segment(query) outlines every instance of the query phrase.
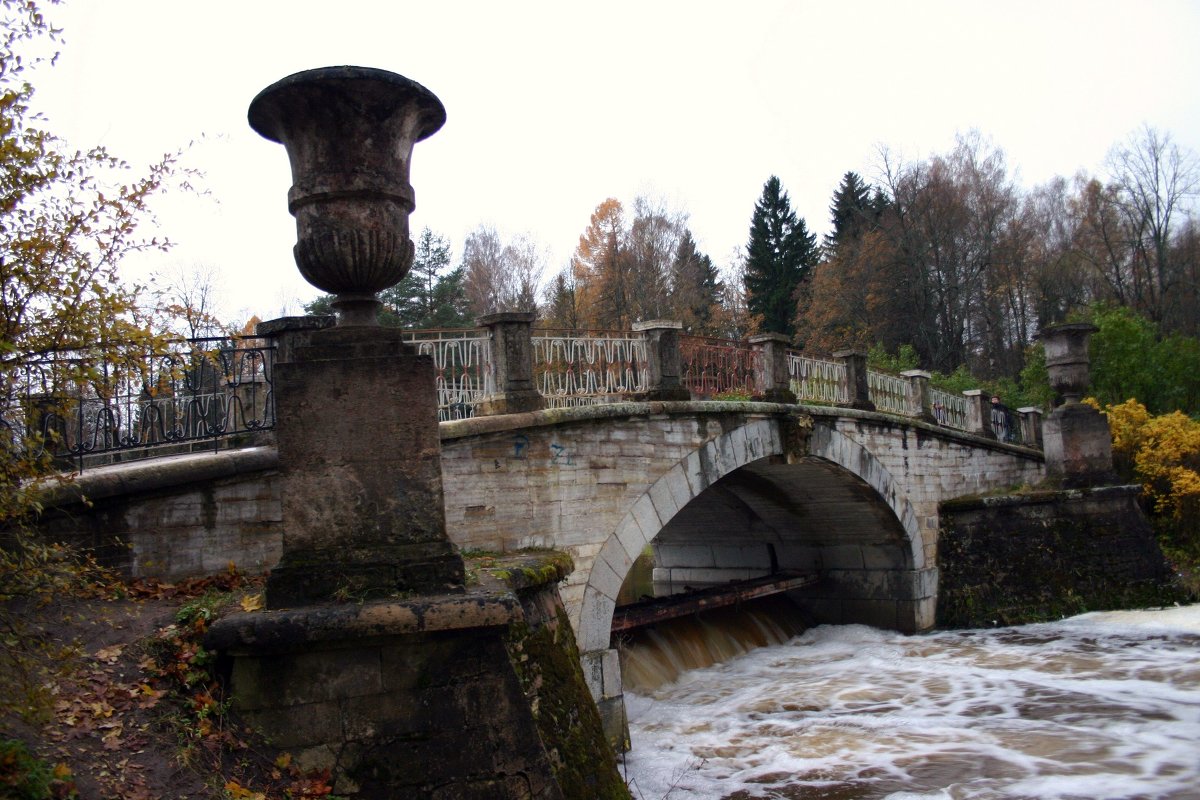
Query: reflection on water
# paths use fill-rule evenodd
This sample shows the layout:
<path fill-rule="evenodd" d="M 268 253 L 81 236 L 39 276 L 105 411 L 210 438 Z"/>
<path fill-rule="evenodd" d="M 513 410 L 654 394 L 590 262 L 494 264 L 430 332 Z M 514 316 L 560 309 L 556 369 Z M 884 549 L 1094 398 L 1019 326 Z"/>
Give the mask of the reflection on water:
<path fill-rule="evenodd" d="M 754 650 L 722 664 L 680 673 L 672 682 L 626 694 L 633 745 L 626 764 L 637 798 L 747 798 L 937 800 L 1162 798 L 1180 800 L 1200 799 L 1200 605 L 1181 609 L 1086 615 L 1058 623 L 1005 629 L 950 632 L 910 637 L 860 626 L 821 626 L 783 643 Z"/>

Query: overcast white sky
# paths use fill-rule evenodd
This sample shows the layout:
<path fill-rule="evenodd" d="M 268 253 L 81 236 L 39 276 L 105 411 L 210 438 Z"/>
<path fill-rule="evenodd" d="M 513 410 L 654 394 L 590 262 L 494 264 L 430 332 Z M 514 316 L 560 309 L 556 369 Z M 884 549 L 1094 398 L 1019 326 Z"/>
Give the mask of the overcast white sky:
<path fill-rule="evenodd" d="M 248 103 L 260 89 L 295 71 L 341 63 L 390 69 L 428 86 L 448 108 L 443 131 L 416 146 L 411 179 L 418 195 L 412 230 L 427 226 L 449 238 L 457 261 L 465 234 L 483 222 L 509 235 L 528 231 L 550 251 L 548 277 L 568 260 L 595 206 L 611 195 L 629 206 L 638 193 L 659 197 L 686 211 L 699 245 L 723 266 L 734 247 L 745 244 L 754 203 L 771 173 L 779 175 L 797 210 L 818 235 L 827 229 L 830 196 L 847 169 L 873 178 L 880 144 L 914 159 L 949 150 L 957 133 L 976 128 L 1001 146 L 1026 187 L 1080 169 L 1102 174 L 1105 153 L 1145 123 L 1158 127 L 1195 152 L 1200 147 L 1200 3 L 1155 1 L 1003 2 L 632 2 L 270 1 L 71 0 L 51 16 L 67 30 L 60 63 L 37 77 L 38 101 L 54 129 L 78 146 L 101 144 L 136 165 L 202 137 L 185 159 L 206 173 L 207 198 L 172 198 L 159 213 L 165 233 L 179 243 L 172 253 L 129 267 L 136 276 L 206 264 L 218 269 L 226 315 L 272 317 L 317 295 L 297 274 L 291 255 L 295 227 L 285 207 L 290 178 L 284 149 L 253 134 L 245 120 Z"/>

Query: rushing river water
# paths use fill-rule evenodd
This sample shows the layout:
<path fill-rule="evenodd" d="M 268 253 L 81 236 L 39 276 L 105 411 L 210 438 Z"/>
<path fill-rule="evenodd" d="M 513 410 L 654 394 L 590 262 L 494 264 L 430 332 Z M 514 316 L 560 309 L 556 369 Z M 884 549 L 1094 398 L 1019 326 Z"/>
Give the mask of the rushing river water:
<path fill-rule="evenodd" d="M 758 648 L 719 665 L 664 676 L 671 682 L 626 693 L 633 748 L 625 765 L 636 799 L 741 798 L 935 800 L 1116 800 L 1120 798 L 1200 799 L 1200 605 L 1159 611 L 1088 614 L 1056 623 L 999 629 L 945 632 L 909 637 L 861 626 L 821 626 L 776 645 Z"/>

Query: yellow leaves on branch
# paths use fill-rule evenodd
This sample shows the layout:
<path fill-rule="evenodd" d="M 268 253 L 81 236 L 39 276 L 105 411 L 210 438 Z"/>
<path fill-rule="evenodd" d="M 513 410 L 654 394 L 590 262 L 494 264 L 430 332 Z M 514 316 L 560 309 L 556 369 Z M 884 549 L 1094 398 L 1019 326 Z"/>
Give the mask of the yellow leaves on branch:
<path fill-rule="evenodd" d="M 1092 399 L 1088 402 L 1106 414 L 1112 434 L 1115 461 L 1130 467 L 1152 501 L 1156 512 L 1179 520 L 1186 514 L 1200 512 L 1200 423 L 1177 411 L 1153 417 L 1140 402 L 1131 399 L 1123 403 L 1102 408 Z"/>

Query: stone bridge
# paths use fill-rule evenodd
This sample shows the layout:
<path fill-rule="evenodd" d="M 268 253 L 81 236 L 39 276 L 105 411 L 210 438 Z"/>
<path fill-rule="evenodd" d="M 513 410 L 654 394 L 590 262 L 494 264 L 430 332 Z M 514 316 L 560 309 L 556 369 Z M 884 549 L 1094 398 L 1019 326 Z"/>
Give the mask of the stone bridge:
<path fill-rule="evenodd" d="M 908 417 L 839 407 L 757 402 L 657 401 L 628 402 L 508 414 L 440 423 L 447 532 L 462 549 L 502 551 L 542 546 L 570 553 L 576 569 L 560 589 L 577 636 L 592 691 L 610 717 L 622 709 L 619 664 L 609 636 L 617 594 L 639 555 L 652 547 L 656 590 L 675 593 L 794 569 L 818 574 L 818 583 L 792 596 L 816 622 L 869 624 L 913 633 L 934 625 L 937 594 L 938 506 L 942 500 L 1040 481 L 1045 472 L 1040 451 Z M 280 478 L 273 447 L 146 460 L 85 471 L 74 488 L 95 504 L 89 512 L 64 514 L 51 526 L 119 554 L 133 574 L 196 574 L 219 569 L 232 560 L 247 568 L 271 568 L 281 552 Z"/>
<path fill-rule="evenodd" d="M 656 591 L 682 591 L 789 570 L 817 572 L 821 581 L 795 598 L 817 622 L 866 624 L 912 632 L 933 626 L 937 593 L 938 504 L 941 500 L 1039 481 L 1043 476 L 1042 455 L 1037 451 L 907 418 L 841 408 L 775 404 L 692 402 L 628 403 L 543 411 L 442 423 L 443 470 L 448 532 L 461 548 L 502 551 L 530 547 L 552 547 L 570 552 L 577 567 L 561 591 L 575 629 L 594 694 L 602 701 L 620 697 L 619 668 L 609 638 L 616 597 L 636 559 L 649 545 L 653 550 Z"/>
<path fill-rule="evenodd" d="M 938 507 L 943 500 L 1041 481 L 1045 474 L 1042 451 L 1016 441 L 1039 442 L 1040 424 L 1036 410 L 1024 409 L 1018 424 L 993 416 L 981 391 L 941 400 L 930 391 L 924 372 L 893 379 L 868 373 L 862 354 L 845 353 L 839 365 L 788 354 L 767 336 L 750 359 L 758 402 L 687 399 L 696 389 L 681 385 L 676 329 L 645 330 L 641 402 L 600 396 L 579 407 L 549 408 L 546 390 L 533 389 L 528 319 L 517 332 L 491 331 L 493 384 L 471 418 L 440 423 L 446 530 L 459 548 L 491 552 L 543 546 L 568 552 L 576 567 L 560 591 L 578 639 L 593 694 L 612 716 L 622 708 L 619 667 L 610 639 L 615 600 L 635 561 L 650 547 L 656 594 L 681 592 L 793 570 L 817 575 L 815 584 L 789 593 L 815 622 L 869 624 L 913 633 L 934 625 L 938 587 Z M 282 551 L 279 457 L 270 446 L 148 460 L 86 470 L 73 488 L 94 504 L 85 511 L 77 506 L 49 520 L 47 527 L 125 563 L 129 573 L 175 576 L 213 572 L 231 561 L 250 569 L 270 569 Z M 826 392 L 836 405 L 816 405 L 795 400 Z M 941 414 L 954 400 L 960 406 L 948 423 Z M 823 384 L 816 370 L 841 370 Z"/>

